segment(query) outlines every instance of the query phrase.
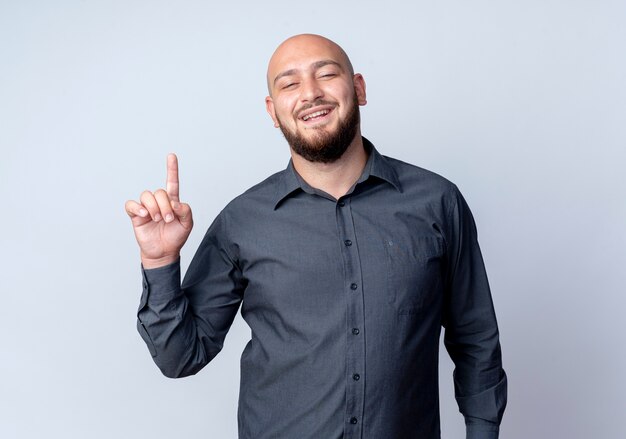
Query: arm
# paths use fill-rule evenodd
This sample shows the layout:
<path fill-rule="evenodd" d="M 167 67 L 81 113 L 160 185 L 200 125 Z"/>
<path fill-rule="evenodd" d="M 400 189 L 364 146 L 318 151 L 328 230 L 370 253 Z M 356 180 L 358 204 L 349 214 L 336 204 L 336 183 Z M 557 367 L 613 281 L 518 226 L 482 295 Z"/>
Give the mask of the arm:
<path fill-rule="evenodd" d="M 477 238 L 477 230 L 470 210 L 458 189 L 454 187 L 449 201 L 448 218 L 449 222 L 447 237 L 448 262 L 447 285 L 444 307 L 443 324 L 445 328 L 444 343 L 449 354 L 455 364 L 454 378 L 456 399 L 460 410 L 465 418 L 468 439 L 494 439 L 498 438 L 500 424 L 506 404 L 507 396 L 507 378 L 502 366 L 498 329 L 489 286 Z"/>
<path fill-rule="evenodd" d="M 174 378 L 195 374 L 218 354 L 222 348 L 224 339 L 238 310 L 245 286 L 239 268 L 229 254 L 225 238 L 224 219 L 221 214 L 211 225 L 191 263 L 182 286 L 180 282 L 180 264 L 178 260 L 166 266 L 153 269 L 141 269 L 144 279 L 142 296 L 137 316 L 137 329 L 148 346 L 155 362 L 165 376 Z"/>
<path fill-rule="evenodd" d="M 139 203 L 132 200 L 126 202 L 125 209 L 131 220 L 140 251 L 142 263 L 143 291 L 138 312 L 137 329 L 147 345 L 156 363 L 167 377 L 180 377 L 196 373 L 214 357 L 221 349 L 223 341 L 237 311 L 244 289 L 239 268 L 235 262 L 233 248 L 229 251 L 223 211 L 216 219 L 207 232 L 191 264 L 181 288 L 179 254 L 193 227 L 192 213 L 188 204 L 179 202 L 178 160 L 174 154 L 169 154 L 167 161 L 167 175 L 166 190 L 160 189 L 154 192 L 143 191 Z"/>

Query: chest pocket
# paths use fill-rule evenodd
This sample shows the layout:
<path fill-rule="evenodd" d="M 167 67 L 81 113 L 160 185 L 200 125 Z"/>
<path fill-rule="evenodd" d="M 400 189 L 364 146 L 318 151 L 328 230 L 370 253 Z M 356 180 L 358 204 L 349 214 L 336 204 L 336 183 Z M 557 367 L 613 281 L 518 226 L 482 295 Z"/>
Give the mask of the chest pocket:
<path fill-rule="evenodd" d="M 384 239 L 383 243 L 386 251 L 388 302 L 396 307 L 399 314 L 416 314 L 425 307 L 432 303 L 441 293 L 444 247 L 442 239 L 434 236 L 417 236 L 402 240 L 390 236 Z"/>

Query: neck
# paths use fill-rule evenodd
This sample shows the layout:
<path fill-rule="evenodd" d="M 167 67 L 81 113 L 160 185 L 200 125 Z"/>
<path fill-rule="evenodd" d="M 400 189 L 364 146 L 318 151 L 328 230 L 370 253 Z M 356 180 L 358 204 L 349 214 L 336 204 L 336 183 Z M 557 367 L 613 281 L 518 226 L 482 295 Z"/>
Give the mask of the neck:
<path fill-rule="evenodd" d="M 362 138 L 359 131 L 342 156 L 333 163 L 327 163 L 311 162 L 305 159 L 301 156 L 291 151 L 294 168 L 303 179 L 312 187 L 322 190 L 337 199 L 346 194 L 358 179 L 362 173 L 367 161 L 368 156 L 363 144 Z"/>

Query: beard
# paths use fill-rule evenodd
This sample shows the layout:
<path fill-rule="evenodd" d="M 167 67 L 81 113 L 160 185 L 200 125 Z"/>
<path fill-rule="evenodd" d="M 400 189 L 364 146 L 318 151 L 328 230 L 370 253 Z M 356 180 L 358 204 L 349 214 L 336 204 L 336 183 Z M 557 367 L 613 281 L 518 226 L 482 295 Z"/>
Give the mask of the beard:
<path fill-rule="evenodd" d="M 355 92 L 352 104 L 345 119 L 340 121 L 337 129 L 332 132 L 328 132 L 321 128 L 314 128 L 315 132 L 312 139 L 308 139 L 298 132 L 292 132 L 278 119 L 280 129 L 288 143 L 293 151 L 308 161 L 312 162 L 331 163 L 339 159 L 344 153 L 355 138 L 360 121 L 360 114 L 358 100 Z M 317 101 L 312 106 L 328 104 L 327 102 Z"/>

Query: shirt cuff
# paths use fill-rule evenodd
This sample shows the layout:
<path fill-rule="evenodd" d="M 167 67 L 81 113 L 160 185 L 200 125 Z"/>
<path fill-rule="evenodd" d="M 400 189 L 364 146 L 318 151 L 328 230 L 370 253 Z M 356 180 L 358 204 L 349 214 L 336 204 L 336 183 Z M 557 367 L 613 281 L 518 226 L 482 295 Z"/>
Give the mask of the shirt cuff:
<path fill-rule="evenodd" d="M 174 262 L 165 266 L 152 269 L 144 269 L 143 264 L 141 267 L 142 273 L 144 294 L 146 301 L 155 302 L 162 302 L 170 300 L 179 293 L 181 286 L 180 258 Z"/>
<path fill-rule="evenodd" d="M 498 439 L 499 435 L 499 427 L 494 425 L 471 424 L 466 426 L 466 439 Z"/>

